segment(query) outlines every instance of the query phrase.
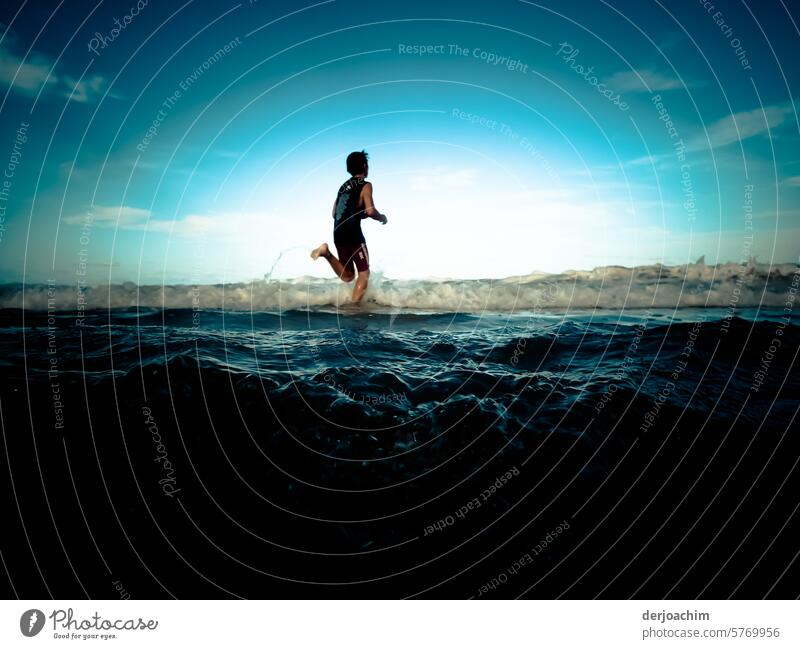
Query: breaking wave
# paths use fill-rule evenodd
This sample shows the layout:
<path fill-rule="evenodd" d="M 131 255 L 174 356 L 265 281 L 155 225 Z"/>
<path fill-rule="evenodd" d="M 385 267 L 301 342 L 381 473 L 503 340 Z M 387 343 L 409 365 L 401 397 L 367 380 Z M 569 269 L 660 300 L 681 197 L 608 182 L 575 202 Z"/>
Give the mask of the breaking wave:
<path fill-rule="evenodd" d="M 439 279 L 393 280 L 373 271 L 367 295 L 368 308 L 380 310 L 414 310 L 444 312 L 520 312 L 588 308 L 617 309 L 627 308 L 742 307 L 776 307 L 785 304 L 789 290 L 796 290 L 800 279 L 800 268 L 796 264 L 734 263 L 707 265 L 701 260 L 696 263 L 677 266 L 654 265 L 634 267 L 608 266 L 586 271 L 569 271 L 558 274 L 537 273 L 499 279 Z M 353 286 L 336 280 L 305 276 L 286 280 L 256 280 L 238 283 L 194 285 L 137 285 L 130 282 L 79 288 L 74 285 L 10 284 L 0 285 L 0 308 L 21 308 L 33 310 L 63 310 L 141 307 L 277 311 L 322 308 L 347 304 Z"/>

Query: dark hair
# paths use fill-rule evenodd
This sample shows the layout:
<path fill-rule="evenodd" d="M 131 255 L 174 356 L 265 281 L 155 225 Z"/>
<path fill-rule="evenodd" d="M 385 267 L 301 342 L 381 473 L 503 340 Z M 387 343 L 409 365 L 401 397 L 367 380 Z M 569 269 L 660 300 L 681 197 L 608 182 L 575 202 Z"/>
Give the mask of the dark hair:
<path fill-rule="evenodd" d="M 368 154 L 363 150 L 361 151 L 355 151 L 349 154 L 346 160 L 347 171 L 352 175 L 364 173 L 368 160 Z"/>

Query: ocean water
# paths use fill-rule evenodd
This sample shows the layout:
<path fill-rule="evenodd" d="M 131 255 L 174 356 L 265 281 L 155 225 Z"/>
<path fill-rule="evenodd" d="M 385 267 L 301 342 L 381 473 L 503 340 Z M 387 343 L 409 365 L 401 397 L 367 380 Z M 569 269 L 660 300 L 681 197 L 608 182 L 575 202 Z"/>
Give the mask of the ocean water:
<path fill-rule="evenodd" d="M 797 481 L 800 328 L 792 321 L 792 273 L 765 275 L 767 299 L 750 305 L 744 296 L 765 294 L 762 283 L 739 283 L 741 299 L 732 311 L 729 296 L 714 308 L 637 307 L 571 308 L 552 298 L 547 308 L 524 300 L 520 309 L 476 308 L 495 298 L 475 292 L 468 309 L 424 310 L 409 296 L 401 309 L 375 299 L 360 310 L 325 304 L 280 310 L 213 308 L 176 301 L 184 307 L 118 306 L 121 295 L 135 296 L 137 288 L 96 289 L 82 310 L 30 308 L 45 287 L 33 287 L 22 301 L 21 287 L 4 286 L 0 316 L 0 400 L 6 456 L 3 549 L 31 559 L 8 568 L 14 592 L 21 597 L 115 597 L 119 583 L 134 597 L 751 597 L 796 595 Z M 50 306 L 76 299 L 73 289 Z M 113 309 L 96 307 L 113 294 Z"/>

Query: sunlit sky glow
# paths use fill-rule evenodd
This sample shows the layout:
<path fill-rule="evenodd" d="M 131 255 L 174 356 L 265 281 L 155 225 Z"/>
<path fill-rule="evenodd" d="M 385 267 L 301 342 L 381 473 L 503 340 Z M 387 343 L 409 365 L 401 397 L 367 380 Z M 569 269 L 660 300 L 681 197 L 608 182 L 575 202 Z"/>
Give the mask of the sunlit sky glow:
<path fill-rule="evenodd" d="M 337 187 L 347 178 L 344 159 L 351 150 L 368 150 L 376 206 L 390 217 L 388 225 L 364 221 L 373 269 L 392 277 L 495 277 L 611 265 L 736 261 L 749 252 L 761 261 L 796 262 L 800 251 L 800 124 L 797 113 L 797 11 L 778 3 L 717 2 L 712 12 L 698 2 L 355 2 L 148 3 L 110 40 L 115 20 L 131 13 L 132 0 L 96 7 L 66 3 L 3 4 L 0 49 L 1 164 L 6 170 L 5 194 L 0 202 L 0 280 L 71 283 L 83 267 L 93 282 L 227 282 L 259 277 L 330 276 L 326 264 L 308 259 L 308 250 L 331 237 L 330 211 Z M 414 45 L 436 46 L 421 55 L 406 51 Z"/>

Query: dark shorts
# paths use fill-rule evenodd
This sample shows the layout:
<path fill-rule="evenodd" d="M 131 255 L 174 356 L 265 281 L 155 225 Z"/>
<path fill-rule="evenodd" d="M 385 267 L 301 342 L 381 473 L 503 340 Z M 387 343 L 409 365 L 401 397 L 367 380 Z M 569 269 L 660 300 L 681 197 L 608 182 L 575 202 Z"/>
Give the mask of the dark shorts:
<path fill-rule="evenodd" d="M 354 244 L 336 244 L 337 253 L 338 258 L 348 273 L 353 273 L 353 265 L 360 272 L 364 272 L 369 270 L 369 258 L 366 244 L 362 243 Z"/>

